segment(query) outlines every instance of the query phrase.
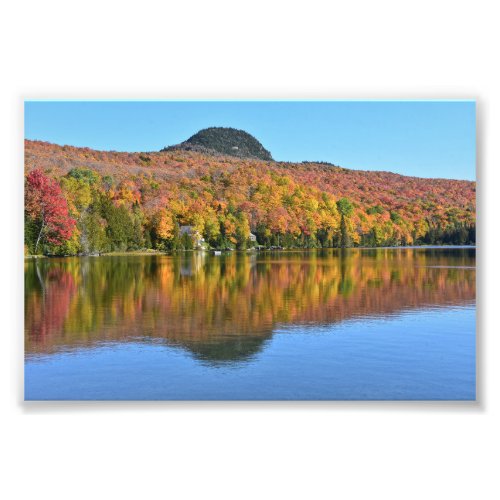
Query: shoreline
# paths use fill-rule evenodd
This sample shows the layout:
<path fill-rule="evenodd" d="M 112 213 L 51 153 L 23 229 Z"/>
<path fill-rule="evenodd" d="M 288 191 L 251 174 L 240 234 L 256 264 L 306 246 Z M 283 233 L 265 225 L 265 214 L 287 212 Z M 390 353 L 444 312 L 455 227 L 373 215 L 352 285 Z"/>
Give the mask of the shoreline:
<path fill-rule="evenodd" d="M 242 254 L 268 252 L 305 252 L 325 250 L 349 251 L 354 250 L 388 250 L 425 249 L 476 249 L 478 245 L 414 245 L 412 246 L 392 246 L 370 247 L 351 247 L 345 248 L 337 247 L 315 248 L 293 248 L 271 249 L 267 248 L 263 249 L 231 250 L 203 249 L 181 250 L 166 252 L 155 250 L 144 250 L 102 253 L 98 254 L 78 255 L 25 255 L 24 260 L 39 259 L 64 258 L 114 257 L 138 256 L 169 255 L 195 253 L 199 253 L 214 254 L 215 251 L 221 254 L 241 253 Z"/>

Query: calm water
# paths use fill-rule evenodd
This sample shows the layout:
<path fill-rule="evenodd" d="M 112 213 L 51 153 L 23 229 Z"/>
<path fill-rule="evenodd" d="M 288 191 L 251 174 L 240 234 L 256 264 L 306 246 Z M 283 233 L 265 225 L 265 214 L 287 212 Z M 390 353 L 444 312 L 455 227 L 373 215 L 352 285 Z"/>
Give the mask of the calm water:
<path fill-rule="evenodd" d="M 467 248 L 424 249 L 328 250 L 323 251 L 214 255 L 194 253 L 171 256 L 127 256 L 29 260 L 25 264 L 25 399 L 30 400 L 95 400 L 231 399 L 435 399 L 475 400 L 475 249 Z"/>

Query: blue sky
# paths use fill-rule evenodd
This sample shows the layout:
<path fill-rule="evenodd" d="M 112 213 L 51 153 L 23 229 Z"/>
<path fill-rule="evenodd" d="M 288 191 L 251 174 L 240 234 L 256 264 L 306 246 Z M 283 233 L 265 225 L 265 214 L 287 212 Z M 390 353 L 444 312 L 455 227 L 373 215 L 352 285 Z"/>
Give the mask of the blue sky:
<path fill-rule="evenodd" d="M 25 137 L 65 145 L 84 146 L 101 150 L 132 151 L 154 151 L 183 141 L 201 129 L 211 126 L 222 126 L 243 129 L 255 136 L 272 154 L 275 160 L 290 161 L 326 161 L 348 168 L 368 170 L 386 170 L 407 175 L 475 180 L 475 101 L 199 101 L 26 101 L 25 106 Z"/>

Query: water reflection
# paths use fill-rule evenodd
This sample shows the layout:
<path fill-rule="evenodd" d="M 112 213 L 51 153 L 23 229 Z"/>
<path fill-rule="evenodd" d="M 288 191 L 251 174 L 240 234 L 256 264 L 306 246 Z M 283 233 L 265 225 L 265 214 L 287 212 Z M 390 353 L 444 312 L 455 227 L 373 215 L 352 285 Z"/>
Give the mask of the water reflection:
<path fill-rule="evenodd" d="M 25 335 L 26 355 L 48 354 L 78 348 L 100 345 L 104 342 L 126 342 L 139 339 L 161 341 L 187 349 L 198 358 L 214 364 L 249 359 L 260 351 L 278 325 L 331 324 L 355 317 L 391 315 L 407 309 L 470 304 L 475 302 L 475 249 L 442 249 L 390 249 L 247 254 L 239 253 L 217 256 L 200 253 L 192 253 L 173 256 L 146 256 L 46 259 L 25 262 Z"/>

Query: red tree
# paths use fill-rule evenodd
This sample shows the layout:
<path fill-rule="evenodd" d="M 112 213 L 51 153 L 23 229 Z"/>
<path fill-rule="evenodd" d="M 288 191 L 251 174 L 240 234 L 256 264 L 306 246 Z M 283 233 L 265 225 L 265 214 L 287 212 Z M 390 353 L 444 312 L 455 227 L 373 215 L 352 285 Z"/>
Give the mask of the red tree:
<path fill-rule="evenodd" d="M 72 236 L 76 223 L 74 219 L 70 217 L 67 202 L 58 183 L 54 180 L 48 177 L 39 169 L 35 169 L 28 174 L 26 179 L 25 194 L 25 209 L 29 217 L 38 222 L 40 227 L 35 247 L 35 254 L 41 240 L 45 240 L 50 243 L 59 244 L 68 239 Z"/>

